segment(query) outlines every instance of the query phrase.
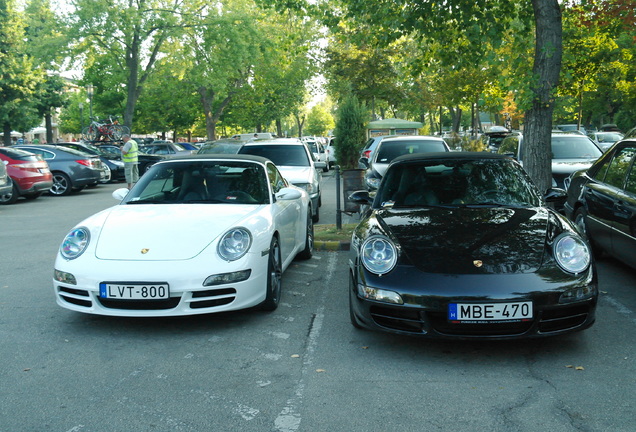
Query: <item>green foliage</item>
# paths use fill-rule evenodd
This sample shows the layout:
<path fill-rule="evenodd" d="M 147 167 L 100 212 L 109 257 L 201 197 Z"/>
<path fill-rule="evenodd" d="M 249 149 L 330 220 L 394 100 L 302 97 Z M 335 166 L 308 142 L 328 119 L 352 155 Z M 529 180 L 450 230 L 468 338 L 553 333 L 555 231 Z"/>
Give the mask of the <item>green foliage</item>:
<path fill-rule="evenodd" d="M 327 136 L 329 131 L 333 130 L 335 126 L 334 118 L 330 112 L 322 105 L 315 105 L 310 111 L 307 117 L 307 123 L 304 130 L 307 135 L 320 136 Z"/>
<path fill-rule="evenodd" d="M 162 61 L 146 84 L 144 91 L 139 100 L 136 108 L 138 112 L 135 118 L 133 132 L 143 134 L 172 131 L 176 133 L 193 130 L 199 116 L 201 106 L 199 98 L 195 90 L 190 85 L 185 85 L 179 76 L 175 76 L 175 65 L 168 62 Z"/>
<path fill-rule="evenodd" d="M 28 130 L 39 123 L 33 101 L 37 86 L 42 82 L 43 73 L 36 69 L 32 60 L 27 54 L 24 42 L 24 24 L 16 9 L 13 1 L 1 0 L 0 6 L 0 129 L 4 134 L 4 142 L 7 146 L 10 142 L 10 130 Z"/>
<path fill-rule="evenodd" d="M 366 131 L 365 126 L 367 115 L 366 109 L 360 103 L 355 95 L 350 95 L 344 99 L 337 112 L 337 119 L 334 134 L 337 138 L 336 155 L 339 165 L 344 169 L 352 169 L 357 168 L 359 153 L 366 139 Z"/>
<path fill-rule="evenodd" d="M 509 136 L 504 139 L 499 147 L 498 152 L 500 154 L 512 154 L 516 156 L 518 151 L 519 140 L 518 136 Z"/>
<path fill-rule="evenodd" d="M 461 146 L 463 151 L 475 152 L 479 152 L 486 151 L 487 147 L 483 140 L 479 139 L 473 139 L 469 136 L 463 136 L 462 139 Z"/>

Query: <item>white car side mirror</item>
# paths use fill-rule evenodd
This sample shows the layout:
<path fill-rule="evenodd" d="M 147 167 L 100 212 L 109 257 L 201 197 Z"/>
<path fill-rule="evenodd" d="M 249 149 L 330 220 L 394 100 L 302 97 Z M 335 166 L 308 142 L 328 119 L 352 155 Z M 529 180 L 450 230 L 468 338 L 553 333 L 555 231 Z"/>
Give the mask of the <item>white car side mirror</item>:
<path fill-rule="evenodd" d="M 279 190 L 279 192 L 275 194 L 276 199 L 279 200 L 292 200 L 300 198 L 302 194 L 301 193 L 298 189 L 290 188 L 283 188 Z"/>
<path fill-rule="evenodd" d="M 117 200 L 120 201 L 121 201 L 125 198 L 129 191 L 127 188 L 118 188 L 120 189 L 116 189 L 112 194 L 112 197 Z"/>

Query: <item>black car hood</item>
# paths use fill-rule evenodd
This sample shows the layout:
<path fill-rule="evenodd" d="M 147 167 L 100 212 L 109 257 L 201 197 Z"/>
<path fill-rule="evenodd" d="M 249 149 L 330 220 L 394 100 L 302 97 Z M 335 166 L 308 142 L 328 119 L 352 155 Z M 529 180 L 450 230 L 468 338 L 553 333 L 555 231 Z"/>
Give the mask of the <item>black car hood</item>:
<path fill-rule="evenodd" d="M 493 274 L 534 272 L 541 266 L 546 248 L 546 232 L 552 220 L 550 213 L 546 208 L 462 208 L 449 209 L 435 208 L 416 210 L 406 210 L 388 209 L 375 212 L 375 217 L 380 228 L 401 247 L 401 263 L 414 265 L 423 272 L 454 274 Z"/>

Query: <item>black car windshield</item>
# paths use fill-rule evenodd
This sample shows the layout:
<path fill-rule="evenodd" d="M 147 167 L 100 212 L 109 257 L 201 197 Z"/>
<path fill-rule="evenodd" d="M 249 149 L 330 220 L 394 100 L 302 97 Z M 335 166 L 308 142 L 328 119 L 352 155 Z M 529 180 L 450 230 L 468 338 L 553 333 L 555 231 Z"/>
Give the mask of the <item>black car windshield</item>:
<path fill-rule="evenodd" d="M 262 145 L 247 145 L 242 147 L 239 153 L 261 156 L 271 160 L 275 164 L 278 166 L 310 166 L 310 162 L 303 144 L 293 145 L 264 144 Z"/>
<path fill-rule="evenodd" d="M 264 168 L 259 164 L 251 162 L 229 161 L 181 161 L 179 162 L 157 164 L 148 171 L 133 188 L 122 204 L 186 204 L 203 203 L 208 204 L 215 203 L 238 204 L 269 204 L 269 192 L 267 179 Z"/>
<path fill-rule="evenodd" d="M 407 208 L 418 207 L 469 207 L 476 206 L 497 207 L 501 206 L 522 207 L 534 207 L 542 205 L 542 200 L 538 191 L 523 169 L 517 163 L 507 159 L 452 159 L 444 160 L 437 159 L 392 165 L 378 191 L 374 206 L 379 207 Z"/>
<path fill-rule="evenodd" d="M 407 140 L 385 141 L 381 143 L 376 158 L 376 162 L 383 163 L 389 163 L 396 158 L 403 155 L 419 153 L 440 152 L 447 151 L 443 141 L 437 140 Z"/>

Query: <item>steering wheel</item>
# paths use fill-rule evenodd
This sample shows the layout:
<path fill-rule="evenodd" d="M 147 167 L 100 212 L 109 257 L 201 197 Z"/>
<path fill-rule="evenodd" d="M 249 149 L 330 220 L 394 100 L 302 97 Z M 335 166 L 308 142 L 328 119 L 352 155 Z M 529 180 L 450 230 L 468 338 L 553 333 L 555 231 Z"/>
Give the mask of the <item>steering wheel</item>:
<path fill-rule="evenodd" d="M 221 195 L 217 195 L 215 198 L 221 201 L 229 202 L 250 203 L 255 203 L 257 202 L 252 195 L 246 192 L 238 190 L 231 190 Z M 234 197 L 237 199 L 229 199 L 229 197 Z"/>

